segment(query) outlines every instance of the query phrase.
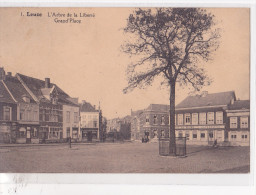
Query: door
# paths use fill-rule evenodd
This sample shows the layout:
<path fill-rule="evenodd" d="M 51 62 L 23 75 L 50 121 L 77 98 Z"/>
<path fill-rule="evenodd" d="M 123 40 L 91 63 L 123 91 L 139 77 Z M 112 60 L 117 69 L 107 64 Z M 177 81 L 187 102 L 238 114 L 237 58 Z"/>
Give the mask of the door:
<path fill-rule="evenodd" d="M 87 141 L 90 141 L 91 143 L 92 139 L 92 132 L 90 131 L 88 132 L 87 133 Z"/>
<path fill-rule="evenodd" d="M 46 143 L 47 133 L 45 132 L 43 132 L 42 137 L 42 142 L 45 143 Z"/>
<path fill-rule="evenodd" d="M 216 138 L 218 143 L 223 141 L 223 138 L 222 131 L 217 131 L 217 133 Z"/>
<path fill-rule="evenodd" d="M 29 130 L 27 130 L 26 141 L 26 143 L 31 143 L 31 131 Z"/>
<path fill-rule="evenodd" d="M 208 134 L 208 144 L 212 145 L 214 142 L 214 135 L 213 131 L 209 131 Z"/>

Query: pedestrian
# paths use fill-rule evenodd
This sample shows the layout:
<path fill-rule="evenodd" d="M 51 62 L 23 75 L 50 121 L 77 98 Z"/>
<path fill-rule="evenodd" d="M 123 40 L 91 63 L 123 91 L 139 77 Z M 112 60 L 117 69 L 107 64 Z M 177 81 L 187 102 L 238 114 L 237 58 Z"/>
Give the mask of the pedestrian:
<path fill-rule="evenodd" d="M 69 137 L 69 146 L 71 149 L 71 137 Z"/>
<path fill-rule="evenodd" d="M 217 139 L 215 139 L 214 142 L 213 147 L 217 147 Z"/>

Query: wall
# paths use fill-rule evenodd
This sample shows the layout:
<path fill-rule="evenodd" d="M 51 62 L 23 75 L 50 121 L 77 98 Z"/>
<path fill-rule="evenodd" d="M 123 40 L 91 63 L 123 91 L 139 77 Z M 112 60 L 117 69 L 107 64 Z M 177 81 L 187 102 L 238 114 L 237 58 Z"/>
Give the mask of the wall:
<path fill-rule="evenodd" d="M 70 134 L 71 138 L 73 134 L 72 131 L 74 127 L 76 129 L 79 128 L 79 107 L 72 106 L 68 105 L 63 105 L 63 138 L 67 138 L 67 128 L 70 128 Z M 75 112 L 78 113 L 78 121 L 75 121 L 75 117 L 74 119 L 75 114 L 74 114 Z M 71 112 L 70 113 L 70 119 L 68 122 L 67 117 L 67 111 Z M 78 138 L 79 136 L 79 131 L 77 132 L 78 134 Z"/>
<path fill-rule="evenodd" d="M 4 120 L 3 119 L 3 110 L 4 106 L 12 107 L 11 108 L 11 117 L 12 115 L 11 121 L 17 121 L 17 105 L 15 104 L 10 103 L 0 102 L 0 114 L 1 112 L 0 117 L 0 121 Z"/>

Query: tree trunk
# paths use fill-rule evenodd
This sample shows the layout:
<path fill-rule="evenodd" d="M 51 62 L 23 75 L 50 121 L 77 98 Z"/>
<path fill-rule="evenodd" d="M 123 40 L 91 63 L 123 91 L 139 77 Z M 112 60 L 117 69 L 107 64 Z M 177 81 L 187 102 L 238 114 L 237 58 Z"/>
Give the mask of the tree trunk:
<path fill-rule="evenodd" d="M 175 82 L 170 82 L 170 148 L 169 152 L 170 150 L 170 155 L 176 155 L 176 148 L 175 131 Z"/>

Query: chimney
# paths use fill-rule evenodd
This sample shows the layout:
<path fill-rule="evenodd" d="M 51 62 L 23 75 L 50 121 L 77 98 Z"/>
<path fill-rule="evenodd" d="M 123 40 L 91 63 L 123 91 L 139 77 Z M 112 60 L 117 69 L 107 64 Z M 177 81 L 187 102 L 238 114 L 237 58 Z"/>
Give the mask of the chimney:
<path fill-rule="evenodd" d="M 45 88 L 50 88 L 50 78 L 45 78 Z"/>
<path fill-rule="evenodd" d="M 84 100 L 82 100 L 82 104 L 85 104 L 87 102 Z"/>
<path fill-rule="evenodd" d="M 0 80 L 5 80 L 5 75 L 6 77 L 5 72 L 5 71 L 3 67 L 0 67 Z"/>
<path fill-rule="evenodd" d="M 12 73 L 11 72 L 7 72 L 8 77 L 9 76 L 12 76 Z"/>

